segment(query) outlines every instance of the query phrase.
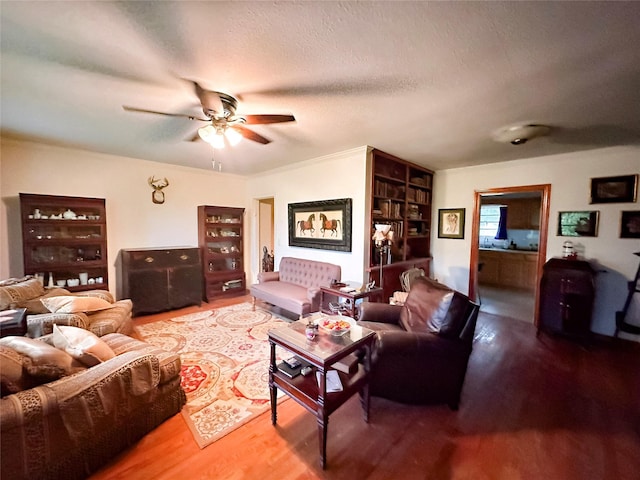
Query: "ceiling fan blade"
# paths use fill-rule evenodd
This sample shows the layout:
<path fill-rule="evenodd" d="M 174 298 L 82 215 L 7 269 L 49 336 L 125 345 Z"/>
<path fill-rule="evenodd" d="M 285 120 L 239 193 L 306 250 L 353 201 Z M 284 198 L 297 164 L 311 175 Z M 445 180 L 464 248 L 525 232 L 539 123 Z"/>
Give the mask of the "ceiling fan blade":
<path fill-rule="evenodd" d="M 163 112 L 138 108 L 134 107 L 127 106 L 123 106 L 123 110 L 133 112 L 148 113 L 162 115 L 167 116 L 187 118 L 191 120 L 197 120 L 206 122 L 211 120 L 197 117 L 198 116 L 187 114 L 179 114 Z"/>
<path fill-rule="evenodd" d="M 235 125 L 230 127 L 237 131 L 245 138 L 265 145 L 271 143 L 271 140 L 268 139 L 251 130 L 246 128 L 239 125 Z"/>
<path fill-rule="evenodd" d="M 261 114 L 257 115 L 240 115 L 246 120 L 245 124 L 268 124 L 288 122 L 295 121 L 295 117 L 292 115 L 286 115 Z"/>
<path fill-rule="evenodd" d="M 220 97 L 216 92 L 209 91 L 202 88 L 197 82 L 193 81 L 195 88 L 196 95 L 197 95 L 204 110 L 209 110 L 221 115 L 224 114 L 224 106 Z"/>

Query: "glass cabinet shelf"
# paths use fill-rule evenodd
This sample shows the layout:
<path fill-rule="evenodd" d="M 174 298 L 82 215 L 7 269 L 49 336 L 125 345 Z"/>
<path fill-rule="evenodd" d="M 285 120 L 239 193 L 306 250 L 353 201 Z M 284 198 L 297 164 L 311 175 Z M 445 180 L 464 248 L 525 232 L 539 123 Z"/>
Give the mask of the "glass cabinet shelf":
<path fill-rule="evenodd" d="M 245 294 L 246 288 L 243 255 L 243 224 L 244 208 L 210 206 L 198 206 L 198 221 L 199 243 L 203 256 L 203 266 L 204 300 L 209 301 L 219 297 Z"/>
<path fill-rule="evenodd" d="M 96 198 L 44 195 L 20 193 L 22 227 L 24 270 L 24 274 L 43 276 L 46 285 L 62 286 L 73 292 L 95 288 L 108 288 L 107 238 L 105 200 Z"/>

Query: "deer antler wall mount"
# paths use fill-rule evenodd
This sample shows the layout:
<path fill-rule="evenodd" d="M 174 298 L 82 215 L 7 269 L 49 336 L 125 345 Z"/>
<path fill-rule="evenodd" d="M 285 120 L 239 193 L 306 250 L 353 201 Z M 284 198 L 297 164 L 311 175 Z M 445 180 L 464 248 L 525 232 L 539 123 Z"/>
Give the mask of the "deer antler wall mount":
<path fill-rule="evenodd" d="M 165 177 L 162 181 L 152 176 L 148 180 L 149 185 L 153 188 L 152 197 L 152 202 L 156 204 L 163 204 L 165 201 L 165 196 L 162 190 L 168 186 L 169 186 L 169 180 Z"/>

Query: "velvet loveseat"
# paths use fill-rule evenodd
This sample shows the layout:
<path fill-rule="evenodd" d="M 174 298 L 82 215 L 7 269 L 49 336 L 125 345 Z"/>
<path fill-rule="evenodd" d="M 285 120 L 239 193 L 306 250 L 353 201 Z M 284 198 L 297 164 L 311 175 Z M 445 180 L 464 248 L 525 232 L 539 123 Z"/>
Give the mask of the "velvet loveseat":
<path fill-rule="evenodd" d="M 27 276 L 19 279 L 11 279 L 0 282 L 0 310 L 16 308 L 27 308 L 27 336 L 34 338 L 52 333 L 53 324 L 74 326 L 86 329 L 100 336 L 110 333 L 118 333 L 129 334 L 133 331 L 133 325 L 131 317 L 132 305 L 131 300 L 126 299 L 115 302 L 110 292 L 105 290 L 94 290 L 72 293 L 62 288 L 53 288 L 45 289 L 41 282 L 36 278 Z M 68 303 L 62 308 L 58 300 L 65 300 L 61 297 L 69 297 L 77 306 Z M 54 313 L 44 305 L 43 300 L 51 305 L 56 305 L 60 307 Z"/>
<path fill-rule="evenodd" d="M 100 337 L 77 327 L 56 327 L 53 334 L 37 339 L 15 336 L 0 339 L 0 362 L 2 366 L 2 398 L 0 402 L 0 434 L 1 478 L 14 480 L 29 479 L 79 479 L 87 477 L 167 419 L 180 411 L 186 400 L 180 384 L 180 356 L 121 334 L 113 333 Z M 70 331 L 93 335 L 92 354 L 88 358 L 107 356 L 92 366 L 88 366 L 58 346 L 50 343 L 61 330 L 63 337 Z M 72 351 L 76 353 L 78 345 L 88 345 L 83 337 Z"/>
<path fill-rule="evenodd" d="M 278 271 L 272 272 L 261 272 L 258 276 L 258 283 L 250 286 L 250 290 L 254 304 L 256 298 L 302 316 L 320 310 L 320 286 L 328 286 L 341 280 L 341 267 L 335 264 L 291 257 L 283 257 L 280 262 Z"/>

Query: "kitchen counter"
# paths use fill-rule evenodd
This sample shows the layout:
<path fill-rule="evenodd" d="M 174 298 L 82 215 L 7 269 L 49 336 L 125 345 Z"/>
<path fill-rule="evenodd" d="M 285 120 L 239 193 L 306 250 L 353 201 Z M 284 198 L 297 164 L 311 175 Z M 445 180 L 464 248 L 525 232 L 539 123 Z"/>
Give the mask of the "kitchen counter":
<path fill-rule="evenodd" d="M 479 247 L 479 250 L 482 251 L 492 252 L 513 253 L 533 254 L 537 255 L 538 251 L 536 250 L 520 249 L 506 249 L 495 247 Z"/>

